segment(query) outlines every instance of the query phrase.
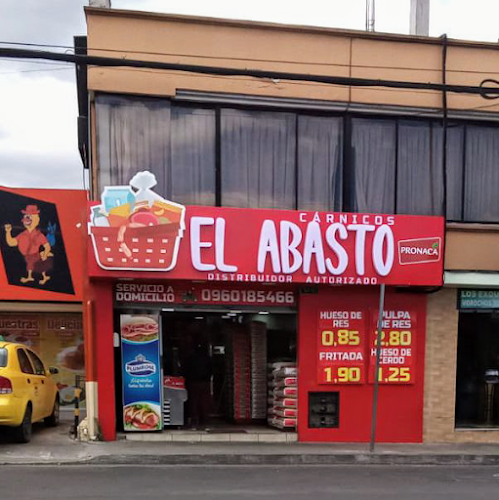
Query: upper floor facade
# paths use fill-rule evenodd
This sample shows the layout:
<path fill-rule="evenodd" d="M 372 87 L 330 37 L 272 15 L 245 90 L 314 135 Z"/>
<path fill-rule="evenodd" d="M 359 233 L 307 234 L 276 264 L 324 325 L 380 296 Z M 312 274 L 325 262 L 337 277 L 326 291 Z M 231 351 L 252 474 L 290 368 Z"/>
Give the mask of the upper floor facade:
<path fill-rule="evenodd" d="M 158 180 L 158 193 L 184 204 L 331 211 L 445 215 L 448 221 L 446 270 L 499 270 L 499 259 L 492 250 L 498 236 L 499 198 L 495 195 L 499 184 L 499 104 L 476 95 L 377 87 L 352 87 L 305 81 L 284 80 L 140 68 L 90 66 L 87 73 L 90 99 L 91 175 L 94 197 L 105 185 L 126 183 L 137 170 L 153 170 Z M 443 83 L 477 86 L 485 79 L 495 77 L 499 58 L 495 45 L 416 37 L 370 33 L 88 8 L 88 55 L 93 55 L 216 67 L 391 80 Z M 445 100 L 447 120 L 443 120 Z"/>

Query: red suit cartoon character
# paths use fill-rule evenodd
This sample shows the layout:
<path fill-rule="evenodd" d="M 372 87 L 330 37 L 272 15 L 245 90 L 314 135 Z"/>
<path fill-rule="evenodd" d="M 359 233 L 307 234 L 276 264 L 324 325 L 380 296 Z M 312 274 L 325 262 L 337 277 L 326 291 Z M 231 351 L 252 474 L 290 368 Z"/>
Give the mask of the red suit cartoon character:
<path fill-rule="evenodd" d="M 20 279 L 21 283 L 26 283 L 35 281 L 33 273 L 41 274 L 40 285 L 44 285 L 51 278 L 48 274 L 52 269 L 53 263 L 51 246 L 46 237 L 38 228 L 40 221 L 40 212 L 37 205 L 27 205 L 26 209 L 21 211 L 23 215 L 22 219 L 22 223 L 25 229 L 15 237 L 12 236 L 12 227 L 9 223 L 5 225 L 6 239 L 7 244 L 11 247 L 18 247 L 19 251 L 24 257 L 26 264 L 27 276 Z"/>

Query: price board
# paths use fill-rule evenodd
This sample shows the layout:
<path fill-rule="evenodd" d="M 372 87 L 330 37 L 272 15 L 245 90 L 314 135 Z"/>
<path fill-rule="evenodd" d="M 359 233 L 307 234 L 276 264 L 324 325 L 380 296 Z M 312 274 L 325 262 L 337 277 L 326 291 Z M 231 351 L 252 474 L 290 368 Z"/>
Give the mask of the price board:
<path fill-rule="evenodd" d="M 365 382 L 365 321 L 366 313 L 362 310 L 341 310 L 327 310 L 319 311 L 318 326 L 318 384 L 360 384 Z"/>
<path fill-rule="evenodd" d="M 374 378 L 376 363 L 376 350 L 378 341 L 380 341 L 381 350 L 380 365 L 378 379 L 380 384 L 414 384 L 415 378 L 416 334 L 417 330 L 416 313 L 411 310 L 384 310 L 380 340 L 378 338 L 377 324 L 378 320 L 378 311 L 372 311 L 370 323 L 371 329 L 369 349 L 369 383 L 374 383 Z"/>

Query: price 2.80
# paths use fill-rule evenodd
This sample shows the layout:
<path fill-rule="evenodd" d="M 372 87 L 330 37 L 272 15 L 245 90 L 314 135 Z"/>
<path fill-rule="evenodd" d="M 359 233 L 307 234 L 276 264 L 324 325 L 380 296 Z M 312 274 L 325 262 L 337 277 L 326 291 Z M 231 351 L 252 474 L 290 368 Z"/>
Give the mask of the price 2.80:
<path fill-rule="evenodd" d="M 411 331 L 401 331 L 393 330 L 388 332 L 382 331 L 381 334 L 381 346 L 388 346 L 392 347 L 399 346 L 411 346 L 412 338 Z M 378 333 L 379 332 L 375 331 L 374 344 L 376 347 L 378 344 Z"/>

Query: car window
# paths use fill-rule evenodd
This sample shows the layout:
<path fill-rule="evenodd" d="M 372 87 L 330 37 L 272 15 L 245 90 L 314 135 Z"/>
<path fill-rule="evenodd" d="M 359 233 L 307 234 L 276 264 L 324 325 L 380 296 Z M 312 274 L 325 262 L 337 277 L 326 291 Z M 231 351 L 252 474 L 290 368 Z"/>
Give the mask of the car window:
<path fill-rule="evenodd" d="M 24 373 L 30 374 L 34 374 L 34 371 L 30 361 L 26 353 L 23 349 L 19 349 L 17 350 L 18 358 L 21 370 Z"/>
<path fill-rule="evenodd" d="M 8 357 L 8 353 L 6 349 L 4 348 L 0 348 L 0 367 L 6 367 L 7 365 Z"/>
<path fill-rule="evenodd" d="M 36 354 L 31 351 L 27 351 L 28 354 L 33 365 L 35 370 L 35 374 L 40 375 L 46 375 L 45 369 L 43 364 L 42 362 Z"/>

